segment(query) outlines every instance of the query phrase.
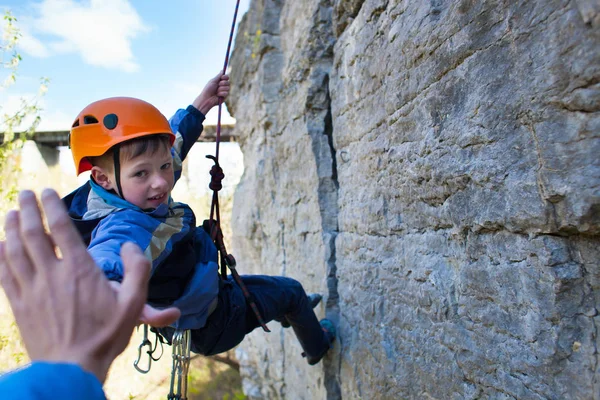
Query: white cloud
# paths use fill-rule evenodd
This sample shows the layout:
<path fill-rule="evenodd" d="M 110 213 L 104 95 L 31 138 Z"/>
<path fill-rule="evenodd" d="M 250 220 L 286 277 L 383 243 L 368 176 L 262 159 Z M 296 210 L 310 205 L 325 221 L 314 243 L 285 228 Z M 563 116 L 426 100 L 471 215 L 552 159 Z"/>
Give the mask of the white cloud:
<path fill-rule="evenodd" d="M 133 72 L 139 68 L 131 49 L 132 40 L 140 34 L 149 30 L 128 0 L 89 0 L 82 2 L 71 0 L 44 0 L 40 3 L 35 5 L 36 16 L 26 20 L 27 24 L 23 30 L 24 34 L 21 43 L 23 50 L 34 56 L 46 56 L 52 53 L 62 54 L 75 52 L 80 54 L 85 62 L 91 65 Z M 38 34 L 37 38 L 29 33 Z"/>
<path fill-rule="evenodd" d="M 26 26 L 20 26 L 19 28 L 22 36 L 19 40 L 18 45 L 20 49 L 32 56 L 42 58 L 48 57 L 50 54 L 46 46 L 39 40 L 32 35 L 29 30 Z"/>

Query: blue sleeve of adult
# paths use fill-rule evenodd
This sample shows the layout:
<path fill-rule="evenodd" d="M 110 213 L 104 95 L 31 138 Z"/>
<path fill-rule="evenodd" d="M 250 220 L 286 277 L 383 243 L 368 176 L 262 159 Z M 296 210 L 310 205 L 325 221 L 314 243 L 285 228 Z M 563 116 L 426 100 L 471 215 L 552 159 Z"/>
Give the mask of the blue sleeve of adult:
<path fill-rule="evenodd" d="M 35 400 L 71 399 L 76 400 L 106 400 L 101 382 L 92 374 L 73 364 L 59 363 L 35 362 L 30 365 L 21 369 L 0 376 L 0 398 L 6 399 Z"/>

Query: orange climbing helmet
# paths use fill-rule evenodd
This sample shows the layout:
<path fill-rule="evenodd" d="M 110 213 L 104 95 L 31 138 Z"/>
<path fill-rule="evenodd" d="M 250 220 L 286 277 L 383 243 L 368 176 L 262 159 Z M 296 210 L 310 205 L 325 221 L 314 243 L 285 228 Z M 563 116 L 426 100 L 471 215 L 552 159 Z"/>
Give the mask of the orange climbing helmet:
<path fill-rule="evenodd" d="M 171 146 L 176 139 L 167 120 L 158 109 L 149 103 L 135 98 L 121 97 L 115 97 L 100 100 L 90 104 L 81 111 L 74 122 L 70 131 L 69 142 L 72 153 L 77 175 L 92 168 L 91 164 L 87 157 L 101 156 L 112 147 L 123 142 L 140 137 L 158 134 L 166 134 L 170 136 Z"/>

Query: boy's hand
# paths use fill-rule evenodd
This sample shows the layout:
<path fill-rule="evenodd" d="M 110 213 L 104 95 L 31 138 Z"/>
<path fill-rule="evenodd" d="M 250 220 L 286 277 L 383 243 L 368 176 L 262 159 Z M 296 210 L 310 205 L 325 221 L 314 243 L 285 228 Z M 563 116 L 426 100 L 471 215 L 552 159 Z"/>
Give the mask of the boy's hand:
<path fill-rule="evenodd" d="M 219 104 L 219 100 L 223 101 L 228 96 L 230 88 L 229 76 L 220 71 L 217 76 L 209 81 L 198 97 L 194 101 L 192 105 L 205 115 L 215 106 Z"/>
<path fill-rule="evenodd" d="M 153 327 L 165 327 L 175 322 L 181 315 L 179 308 L 172 307 L 161 309 L 156 308 L 149 305 L 145 304 L 141 312 L 138 323 L 143 324 L 147 324 Z M 121 289 L 121 283 L 114 281 L 109 281 L 112 288 L 118 293 Z"/>

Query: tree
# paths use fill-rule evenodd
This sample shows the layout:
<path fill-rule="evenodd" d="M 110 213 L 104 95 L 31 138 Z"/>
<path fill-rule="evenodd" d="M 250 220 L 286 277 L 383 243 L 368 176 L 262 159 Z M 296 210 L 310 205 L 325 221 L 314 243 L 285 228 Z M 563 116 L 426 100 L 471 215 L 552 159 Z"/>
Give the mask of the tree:
<path fill-rule="evenodd" d="M 6 110 L 0 105 L 0 132 L 2 139 L 0 146 L 0 196 L 4 201 L 1 208 L 5 208 L 11 205 L 16 195 L 16 179 L 19 171 L 18 150 L 26 139 L 32 136 L 40 121 L 41 108 L 38 104 L 39 100 L 46 92 L 49 82 L 48 78 L 41 78 L 40 86 L 37 95 L 32 98 L 20 98 L 20 105 L 17 110 Z M 18 53 L 17 47 L 21 34 L 16 24 L 17 20 L 10 11 L 6 11 L 3 18 L 4 22 L 3 36 L 0 45 L 0 55 L 1 75 L 0 92 L 4 92 L 16 83 L 18 67 L 23 57 Z"/>
<path fill-rule="evenodd" d="M 17 192 L 16 184 L 20 168 L 19 149 L 27 138 L 31 136 L 39 124 L 41 107 L 37 103 L 47 90 L 48 79 L 42 77 L 37 95 L 30 99 L 20 98 L 20 105 L 16 111 L 5 110 L 5 105 L 0 105 L 0 168 L 0 239 L 4 239 L 4 218 L 6 210 L 13 207 Z M 5 93 L 9 87 L 13 86 L 17 80 L 17 71 L 22 58 L 17 49 L 17 44 L 21 36 L 20 32 L 16 24 L 17 20 L 8 10 L 3 17 L 4 24 L 0 46 L 0 93 Z M 10 370 L 27 362 L 27 358 L 24 347 L 19 337 L 18 330 L 13 318 L 8 316 L 0 319 L 0 371 Z M 8 304 L 0 288 L 0 308 L 8 309 Z"/>

